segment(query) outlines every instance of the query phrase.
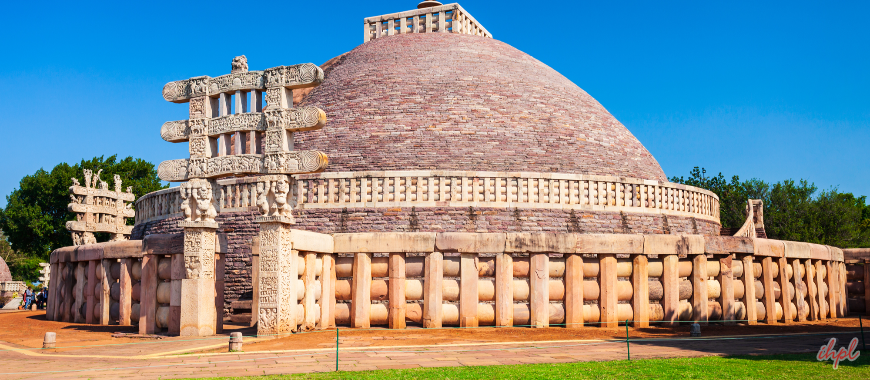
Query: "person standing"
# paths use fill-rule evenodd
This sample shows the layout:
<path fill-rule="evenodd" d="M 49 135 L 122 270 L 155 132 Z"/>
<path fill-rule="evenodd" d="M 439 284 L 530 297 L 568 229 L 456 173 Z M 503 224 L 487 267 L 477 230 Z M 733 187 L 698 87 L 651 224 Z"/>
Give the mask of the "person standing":
<path fill-rule="evenodd" d="M 24 309 L 27 310 L 29 309 L 32 301 L 33 295 L 33 293 L 30 287 L 27 287 L 24 294 L 24 300 L 25 306 L 24 304 Z"/>

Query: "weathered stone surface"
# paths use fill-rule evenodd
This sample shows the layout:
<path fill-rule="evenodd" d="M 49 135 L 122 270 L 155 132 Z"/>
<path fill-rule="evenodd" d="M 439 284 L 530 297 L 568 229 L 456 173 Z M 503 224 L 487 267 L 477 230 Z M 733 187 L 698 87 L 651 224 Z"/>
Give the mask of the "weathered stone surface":
<path fill-rule="evenodd" d="M 460 233 L 455 232 L 451 233 L 440 233 L 435 236 L 435 249 L 442 252 L 479 253 L 497 253 L 504 252 L 506 235 L 502 233 Z"/>
<path fill-rule="evenodd" d="M 703 236 L 697 235 L 644 235 L 644 248 L 643 253 L 648 255 L 653 254 L 674 254 L 680 256 L 699 254 L 703 254 L 705 247 L 705 241 Z"/>
<path fill-rule="evenodd" d="M 784 257 L 785 253 L 785 247 L 784 242 L 779 240 L 765 239 L 758 238 L 754 240 L 755 246 L 754 255 L 757 256 L 780 257 Z"/>
<path fill-rule="evenodd" d="M 645 237 L 640 235 L 594 234 L 577 234 L 575 244 L 575 253 L 593 253 L 634 254 L 643 253 L 643 247 L 645 244 Z"/>
<path fill-rule="evenodd" d="M 705 236 L 705 252 L 709 254 L 720 254 L 743 253 L 753 253 L 754 249 L 752 239 L 744 237 L 730 236 Z"/>
<path fill-rule="evenodd" d="M 430 252 L 434 251 L 435 245 L 435 233 L 368 233 L 346 234 L 339 233 L 334 235 L 334 251 L 342 253 L 409 253 Z"/>

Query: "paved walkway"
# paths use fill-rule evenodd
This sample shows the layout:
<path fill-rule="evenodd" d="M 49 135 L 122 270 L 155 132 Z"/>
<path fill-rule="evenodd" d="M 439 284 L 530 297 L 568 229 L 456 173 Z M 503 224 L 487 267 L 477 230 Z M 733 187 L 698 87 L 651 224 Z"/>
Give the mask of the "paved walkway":
<path fill-rule="evenodd" d="M 334 347 L 274 352 L 192 354 L 182 355 L 178 352 L 189 351 L 191 342 L 179 339 L 162 342 L 154 345 L 125 346 L 84 349 L 56 354 L 38 350 L 16 348 L 9 344 L 0 343 L 0 379 L 33 378 L 159 378 L 237 376 L 334 371 L 336 358 Z M 374 370 L 378 369 L 547 363 L 608 360 L 623 360 L 627 357 L 625 341 L 574 340 L 566 341 L 465 344 L 430 346 L 370 347 L 345 348 L 339 352 L 339 369 L 345 371 Z M 857 333 L 835 334 L 800 334 L 785 336 L 742 336 L 633 340 L 630 347 L 632 359 L 721 355 L 792 353 L 812 355 L 833 335 L 839 339 L 838 346 L 848 343 Z M 211 341 L 196 343 L 200 349 L 227 345 Z"/>

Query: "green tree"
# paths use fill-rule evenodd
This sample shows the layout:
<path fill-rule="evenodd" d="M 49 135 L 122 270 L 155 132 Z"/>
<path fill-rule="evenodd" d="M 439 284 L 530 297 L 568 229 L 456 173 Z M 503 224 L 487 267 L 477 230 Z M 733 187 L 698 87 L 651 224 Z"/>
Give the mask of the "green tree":
<path fill-rule="evenodd" d="M 740 228 L 746 220 L 746 205 L 748 199 L 761 199 L 764 203 L 764 223 L 767 236 L 774 239 L 809 242 L 830 245 L 845 248 L 870 247 L 870 206 L 866 205 L 866 196 L 857 197 L 850 193 L 841 193 L 835 188 L 819 192 L 815 185 L 804 180 L 797 181 L 789 180 L 770 184 L 755 178 L 742 181 L 735 175 L 727 182 L 721 172 L 716 177 L 708 177 L 704 168 L 695 167 L 687 177 L 671 177 L 671 181 L 710 190 L 719 196 L 720 204 L 720 221 L 723 228 Z"/>
<path fill-rule="evenodd" d="M 61 163 L 54 167 L 50 172 L 40 169 L 32 175 L 25 176 L 20 182 L 19 188 L 14 190 L 7 198 L 7 205 L 5 209 L 0 210 L 0 228 L 5 232 L 12 249 L 31 259 L 46 261 L 51 251 L 60 247 L 72 245 L 71 234 L 65 229 L 65 222 L 74 219 L 74 214 L 66 210 L 70 201 L 69 190 L 74 176 L 84 185 L 83 169 L 91 169 L 95 173 L 102 169 L 101 179 L 109 184 L 109 188 L 114 188 L 114 174 L 120 175 L 123 189 L 131 185 L 136 198 L 153 191 L 165 188 L 160 182 L 154 165 L 146 161 L 129 157 L 119 161 L 116 155 L 107 158 L 101 156 L 72 165 Z"/>

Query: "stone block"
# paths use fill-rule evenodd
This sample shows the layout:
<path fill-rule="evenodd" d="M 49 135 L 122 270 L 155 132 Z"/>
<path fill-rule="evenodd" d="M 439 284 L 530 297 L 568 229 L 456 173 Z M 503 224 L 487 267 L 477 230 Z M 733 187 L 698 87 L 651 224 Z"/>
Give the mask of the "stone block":
<path fill-rule="evenodd" d="M 755 244 L 755 248 L 754 253 L 755 256 L 778 257 L 784 257 L 785 253 L 785 246 L 783 241 L 768 239 L 764 239 L 758 238 L 754 240 Z"/>
<path fill-rule="evenodd" d="M 699 235 L 644 235 L 644 246 L 643 253 L 648 255 L 653 254 L 659 254 L 676 255 L 680 256 L 696 254 L 703 254 L 705 249 L 705 241 L 703 236 Z"/>
<path fill-rule="evenodd" d="M 796 242 L 788 241 L 783 241 L 785 248 L 785 257 L 790 258 L 806 259 L 811 257 L 811 247 L 809 243 Z"/>
<path fill-rule="evenodd" d="M 334 253 L 334 243 L 333 236 L 327 234 L 323 234 L 302 230 L 290 229 L 290 238 L 293 243 L 292 249 L 300 251 L 316 252 L 321 253 Z"/>
<path fill-rule="evenodd" d="M 504 252 L 505 248 L 506 233 L 472 233 L 448 232 L 446 233 L 438 233 L 435 238 L 435 249 L 442 252 L 477 253 L 499 253 Z"/>
<path fill-rule="evenodd" d="M 643 235 L 619 234 L 582 234 L 576 236 L 575 248 L 574 253 L 587 253 L 592 254 L 596 253 L 613 254 L 638 254 L 643 253 L 644 239 Z"/>
<path fill-rule="evenodd" d="M 210 336 L 215 334 L 216 330 L 215 322 L 216 320 L 216 313 L 214 303 L 215 284 L 213 279 L 182 279 L 181 294 L 180 336 Z"/>
<path fill-rule="evenodd" d="M 753 253 L 754 251 L 754 245 L 751 239 L 746 237 L 728 236 L 704 236 L 705 246 L 705 253 L 710 254 Z"/>
<path fill-rule="evenodd" d="M 830 260 L 830 251 L 827 246 L 823 245 L 815 244 L 809 244 L 810 248 L 810 259 L 817 260 Z"/>
<path fill-rule="evenodd" d="M 433 252 L 435 247 L 435 233 L 372 233 L 334 234 L 334 252 L 343 253 L 410 253 Z"/>
<path fill-rule="evenodd" d="M 515 253 L 573 253 L 575 248 L 577 234 L 549 233 L 507 233 L 504 252 Z"/>

